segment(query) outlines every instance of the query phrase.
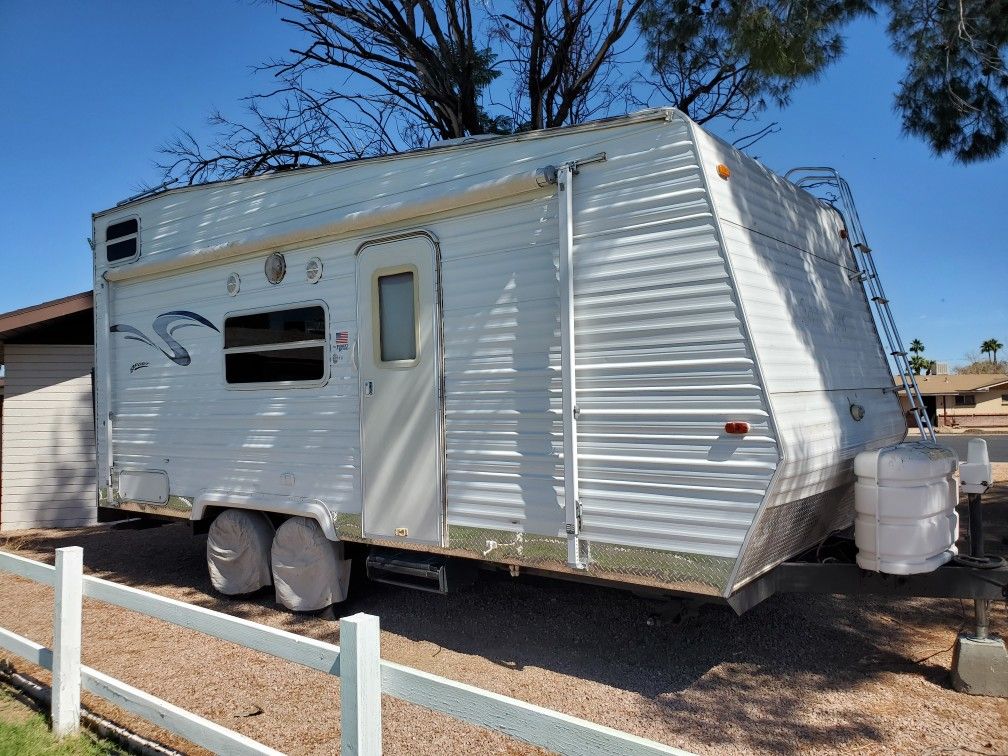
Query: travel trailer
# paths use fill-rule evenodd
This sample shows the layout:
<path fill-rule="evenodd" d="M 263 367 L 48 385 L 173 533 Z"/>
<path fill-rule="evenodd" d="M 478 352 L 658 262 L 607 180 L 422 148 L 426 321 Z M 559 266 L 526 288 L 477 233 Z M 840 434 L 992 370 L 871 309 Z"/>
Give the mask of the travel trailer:
<path fill-rule="evenodd" d="M 854 457 L 904 440 L 907 427 L 843 213 L 699 128 L 679 111 L 660 109 L 568 128 L 445 143 L 407 153 L 170 190 L 141 197 L 94 215 L 98 483 L 100 507 L 190 520 L 208 535 L 208 567 L 218 590 L 238 594 L 274 583 L 281 601 L 292 609 L 314 609 L 344 598 L 350 561 L 374 578 L 445 591 L 481 566 L 726 600 L 751 581 L 854 521 Z"/>

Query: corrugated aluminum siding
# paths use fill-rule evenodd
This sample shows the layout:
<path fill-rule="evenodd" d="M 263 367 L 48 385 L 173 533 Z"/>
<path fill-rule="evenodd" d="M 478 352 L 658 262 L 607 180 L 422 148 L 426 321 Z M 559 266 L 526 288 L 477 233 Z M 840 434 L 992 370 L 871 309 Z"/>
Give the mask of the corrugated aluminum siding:
<path fill-rule="evenodd" d="M 838 234 L 843 224 L 839 214 L 820 205 L 812 196 L 697 128 L 696 135 L 753 343 L 759 357 L 785 460 L 775 485 L 775 494 L 785 500 L 796 500 L 850 481 L 852 459 L 859 451 L 902 440 L 906 426 L 862 286 L 853 276 L 855 268 L 847 243 Z M 851 403 L 865 407 L 865 418 L 858 423 L 850 414 Z M 726 182 L 717 176 L 716 164 L 728 164 L 732 174 Z"/>
<path fill-rule="evenodd" d="M 632 144 L 601 166 L 587 167 L 575 178 L 575 304 L 580 483 L 584 539 L 733 558 L 764 495 L 778 459 L 778 452 L 715 228 L 713 213 L 686 123 L 679 119 L 668 124 L 658 143 Z M 750 421 L 753 431 L 744 437 L 726 435 L 723 425 L 730 420 Z"/>
<path fill-rule="evenodd" d="M 192 497 L 205 489 L 279 497 L 312 496 L 344 511 L 359 511 L 358 379 L 345 352 L 343 361 L 332 365 L 326 386 L 304 388 L 226 387 L 223 374 L 222 334 L 202 325 L 191 325 L 173 333 L 192 358 L 189 366 L 176 365 L 149 345 L 111 333 L 112 363 L 113 454 L 116 468 L 166 470 L 173 494 Z M 151 326 L 156 315 L 184 308 L 211 320 L 221 332 L 227 313 L 323 301 L 328 312 L 330 338 L 338 331 L 356 332 L 353 246 L 332 244 L 287 253 L 288 276 L 280 287 L 265 282 L 262 257 L 158 278 L 115 284 L 110 323 L 133 325 L 158 342 Z M 305 264 L 313 254 L 324 258 L 325 278 L 317 285 L 306 282 Z M 238 272 L 242 280 L 239 296 L 228 297 L 225 286 L 229 272 Z"/>
<path fill-rule="evenodd" d="M 558 288 L 555 259 L 558 239 L 555 197 L 469 216 L 435 227 L 441 243 L 443 296 L 447 510 L 448 525 L 555 535 L 563 526 L 559 359 Z"/>
<path fill-rule="evenodd" d="M 713 137 L 694 129 L 748 330 L 757 353 L 783 456 L 773 487 L 749 535 L 734 581 L 736 585 L 791 556 L 852 521 L 853 457 L 861 451 L 900 441 L 907 430 L 871 313 L 847 243 L 840 235 L 843 219 L 804 191 Z M 864 420 L 855 421 L 850 410 L 855 403 L 865 408 Z M 716 166 L 723 163 L 732 171 L 727 181 L 717 174 Z"/>
<path fill-rule="evenodd" d="M 2 450 L 2 496 L 0 500 L 0 528 L 4 531 L 41 527 L 68 527 L 93 524 L 96 520 L 95 483 L 95 441 L 91 383 L 94 348 L 86 345 L 30 345 L 8 344 L 5 348 L 6 387 L 3 405 Z"/>

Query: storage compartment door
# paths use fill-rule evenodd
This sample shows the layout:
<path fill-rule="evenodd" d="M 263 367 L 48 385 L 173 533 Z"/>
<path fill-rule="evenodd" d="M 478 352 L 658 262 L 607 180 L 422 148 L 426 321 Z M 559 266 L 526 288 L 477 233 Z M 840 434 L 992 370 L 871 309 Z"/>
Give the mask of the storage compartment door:
<path fill-rule="evenodd" d="M 357 272 L 363 505 L 364 537 L 443 545 L 441 410 L 439 399 L 440 372 L 436 250 L 429 238 L 420 235 L 365 245 L 358 254 Z"/>

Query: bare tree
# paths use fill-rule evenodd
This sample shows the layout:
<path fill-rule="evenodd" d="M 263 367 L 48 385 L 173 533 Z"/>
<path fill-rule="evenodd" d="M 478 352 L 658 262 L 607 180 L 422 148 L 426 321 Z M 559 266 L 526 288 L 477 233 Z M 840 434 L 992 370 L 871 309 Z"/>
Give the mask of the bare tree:
<path fill-rule="evenodd" d="M 232 120 L 216 112 L 209 121 L 217 136 L 205 149 L 190 132 L 183 132 L 163 147 L 160 167 L 167 178 L 181 176 L 190 183 L 399 151 L 428 144 L 432 140 L 511 130 L 510 119 L 490 117 L 481 105 L 484 90 L 498 75 L 490 47 L 478 43 L 471 3 L 467 0 L 350 1 L 274 0 L 290 13 L 281 20 L 303 33 L 305 45 L 290 50 L 290 58 L 269 61 L 258 70 L 271 74 L 278 83 L 271 91 L 248 98 L 246 120 Z"/>
<path fill-rule="evenodd" d="M 161 149 L 164 179 L 196 183 L 423 147 L 436 140 L 575 124 L 617 110 L 669 102 L 702 124 L 721 118 L 735 126 L 755 119 L 771 103 L 786 105 L 796 85 L 815 78 L 844 53 L 842 30 L 851 19 L 884 7 L 891 12 L 890 34 L 897 51 L 909 58 L 908 73 L 895 101 L 906 131 L 928 139 L 936 151 L 969 162 L 998 154 L 1008 142 L 1005 93 L 1008 89 L 1003 52 L 1008 41 L 1007 0 L 558 0 L 510 0 L 505 4 L 452 0 L 272 0 L 286 13 L 281 21 L 298 31 L 304 43 L 259 68 L 276 82 L 269 91 L 245 99 L 247 112 L 237 120 L 216 112 L 209 121 L 216 136 L 204 147 L 192 132 L 182 132 Z M 779 128 L 773 123 L 754 126 L 735 142 L 743 150 Z"/>
<path fill-rule="evenodd" d="M 632 80 L 619 70 L 620 44 L 632 29 L 643 0 L 518 0 L 512 11 L 493 15 L 494 33 L 511 55 L 501 62 L 510 67 L 516 79 L 511 117 L 523 128 L 537 129 L 581 122 L 609 108 L 617 98 L 626 96 Z"/>

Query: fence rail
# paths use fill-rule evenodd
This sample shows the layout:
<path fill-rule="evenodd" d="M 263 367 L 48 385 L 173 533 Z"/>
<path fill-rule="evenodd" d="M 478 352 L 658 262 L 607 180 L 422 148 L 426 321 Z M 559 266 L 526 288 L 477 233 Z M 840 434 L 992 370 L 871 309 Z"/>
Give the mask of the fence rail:
<path fill-rule="evenodd" d="M 381 754 L 381 697 L 382 693 L 562 754 L 601 754 L 649 756 L 687 752 L 568 715 L 380 659 L 379 618 L 361 613 L 340 620 L 341 647 L 94 577 L 82 575 L 82 550 L 76 546 L 56 550 L 56 567 L 0 551 L 0 570 L 55 588 L 52 650 L 0 627 L 0 648 L 53 673 L 52 716 L 54 733 L 62 735 L 77 731 L 80 719 L 80 690 L 86 690 L 195 744 L 219 753 L 272 755 L 280 752 L 80 663 L 82 597 L 87 597 L 187 628 L 341 678 L 341 753 L 367 756 Z"/>

